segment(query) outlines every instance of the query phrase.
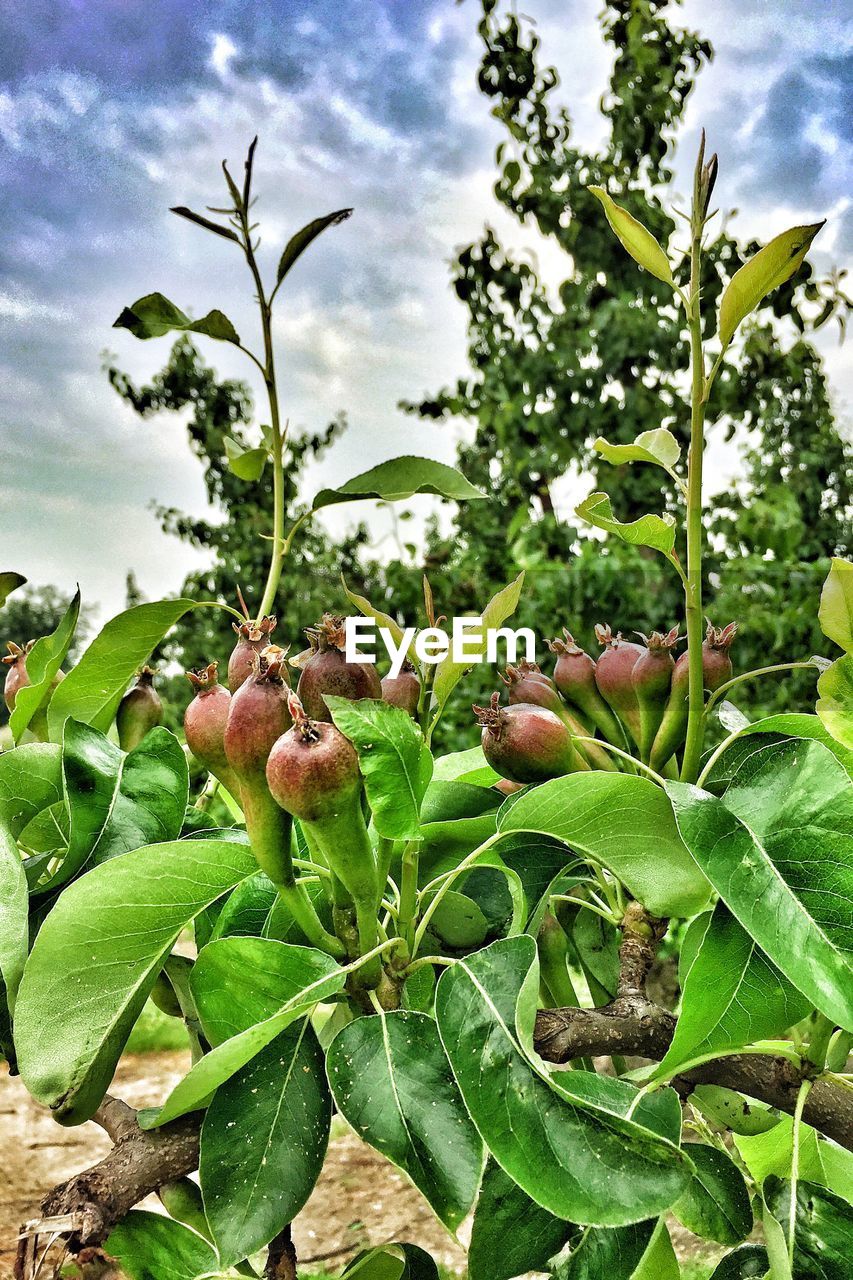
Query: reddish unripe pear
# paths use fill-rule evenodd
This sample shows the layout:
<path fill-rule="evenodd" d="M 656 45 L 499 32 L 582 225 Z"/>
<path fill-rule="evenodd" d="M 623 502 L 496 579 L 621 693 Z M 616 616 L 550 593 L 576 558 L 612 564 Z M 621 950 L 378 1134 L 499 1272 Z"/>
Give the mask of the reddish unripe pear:
<path fill-rule="evenodd" d="M 345 642 L 344 618 L 327 613 L 315 627 L 306 630 L 312 650 L 301 662 L 301 672 L 297 688 L 298 696 L 309 719 L 331 723 L 331 714 L 324 700 L 326 694 L 353 700 L 366 698 L 378 700 L 382 698 L 382 685 L 374 664 L 347 662 L 343 651 Z"/>
<path fill-rule="evenodd" d="M 557 657 L 553 676 L 556 687 L 569 704 L 577 709 L 603 737 L 614 745 L 624 748 L 628 745 L 623 727 L 599 692 L 595 679 L 596 661 L 578 645 L 569 631 L 563 628 L 563 639 L 556 639 L 548 642 L 549 648 Z"/>
<path fill-rule="evenodd" d="M 236 692 L 253 672 L 254 657 L 270 644 L 270 638 L 277 622 L 275 616 L 267 616 L 255 622 L 248 620 L 240 624 L 232 624 L 238 639 L 229 659 L 228 668 L 228 684 L 232 695 Z"/>
<path fill-rule="evenodd" d="M 6 674 L 4 688 L 4 695 L 7 708 L 10 713 L 14 710 L 17 694 L 20 688 L 27 686 L 31 683 L 26 666 L 26 657 L 34 644 L 35 640 L 31 640 L 23 647 L 11 641 L 7 642 L 8 655 L 3 656 L 2 660 L 9 668 Z"/>
<path fill-rule="evenodd" d="M 195 696 L 186 709 L 184 717 L 184 731 L 187 744 L 194 757 L 239 800 L 240 792 L 238 779 L 229 766 L 225 755 L 224 738 L 231 700 L 230 692 L 217 682 L 218 663 L 214 662 L 196 672 L 187 672 L 187 677 L 195 691 Z"/>
<path fill-rule="evenodd" d="M 674 665 L 670 695 L 650 753 L 649 764 L 656 770 L 661 771 L 685 740 L 689 715 L 689 654 L 685 651 Z M 729 650 L 737 630 L 737 623 L 731 623 L 721 629 L 714 628 L 708 621 L 705 641 L 702 646 L 703 672 L 703 687 L 713 692 L 733 676 Z"/>
<path fill-rule="evenodd" d="M 269 646 L 260 653 L 255 654 L 253 672 L 231 697 L 223 740 L 226 761 L 243 785 L 253 787 L 260 781 L 265 786 L 265 774 L 267 759 L 274 743 L 292 724 L 287 701 L 289 690 L 286 677 L 285 651 L 275 646 Z"/>
<path fill-rule="evenodd" d="M 386 675 L 381 681 L 381 691 L 383 700 L 390 705 L 400 707 L 414 717 L 417 714 L 421 691 L 421 683 L 411 663 L 406 659 L 398 676 Z"/>
<path fill-rule="evenodd" d="M 116 724 L 120 746 L 123 751 L 129 752 L 139 745 L 150 730 L 161 724 L 163 716 L 163 708 L 161 700 L 153 685 L 155 671 L 147 666 L 143 666 L 138 673 L 135 683 L 121 700 L 116 715 Z"/>
<path fill-rule="evenodd" d="M 675 663 L 672 651 L 679 639 L 677 626 L 667 633 L 653 632 L 647 637 L 643 636 L 646 648 L 632 669 L 632 685 L 638 701 L 640 722 L 640 739 L 638 743 L 642 760 L 648 762 L 655 736 L 663 718 L 670 692 Z"/>
<path fill-rule="evenodd" d="M 563 721 L 549 709 L 529 703 L 517 703 L 504 708 L 500 706 L 500 694 L 494 693 L 488 707 L 472 707 L 478 722 L 482 727 L 481 743 L 486 760 L 496 772 L 509 781 L 521 783 L 541 782 L 590 767 L 580 757 L 572 742 L 572 736 Z"/>
<path fill-rule="evenodd" d="M 596 624 L 595 629 L 596 636 L 604 650 L 596 663 L 595 672 L 596 685 L 601 695 L 629 732 L 635 743 L 640 743 L 640 720 L 638 700 L 632 684 L 633 667 L 645 651 L 644 647 L 623 639 L 620 632 L 614 637 L 610 627 Z"/>
<path fill-rule="evenodd" d="M 564 704 L 553 681 L 534 664 L 524 663 L 517 666 L 508 664 L 505 675 L 500 677 L 509 689 L 509 705 L 530 704 L 546 708 L 563 721 L 573 738 L 578 737 L 587 738 L 591 736 L 587 728 Z M 598 769 L 613 771 L 615 767 L 604 749 L 588 741 L 572 743 L 580 758 L 575 767 L 582 770 L 586 761 Z"/>

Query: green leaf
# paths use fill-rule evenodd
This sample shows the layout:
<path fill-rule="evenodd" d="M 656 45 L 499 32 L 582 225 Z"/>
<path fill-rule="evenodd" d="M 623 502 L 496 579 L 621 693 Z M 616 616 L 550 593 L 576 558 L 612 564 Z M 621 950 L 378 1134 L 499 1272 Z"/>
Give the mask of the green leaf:
<path fill-rule="evenodd" d="M 239 245 L 240 239 L 236 232 L 230 227 L 220 224 L 193 211 L 184 205 L 170 208 L 170 211 L 210 231 Z"/>
<path fill-rule="evenodd" d="M 471 669 L 477 660 L 477 656 L 482 656 L 486 653 L 487 643 L 486 633 L 491 629 L 498 629 L 517 609 L 525 577 L 523 570 L 515 579 L 495 595 L 486 606 L 481 615 L 482 628 L 479 639 L 472 628 L 466 639 L 466 650 L 476 656 L 465 662 L 455 662 L 451 651 L 436 665 L 433 686 L 433 696 L 436 707 L 436 714 L 440 714 L 450 694 L 464 674 Z"/>
<path fill-rule="evenodd" d="M 232 936 L 262 936 L 273 907 L 280 901 L 275 887 L 263 871 L 259 871 L 237 886 L 224 903 L 213 925 L 209 941 Z"/>
<path fill-rule="evenodd" d="M 666 253 L 651 232 L 623 207 L 615 203 L 603 188 L 591 185 L 588 190 L 601 202 L 610 225 L 625 249 L 637 263 L 661 281 L 675 287 L 671 269 Z"/>
<path fill-rule="evenodd" d="M 806 1016 L 811 1008 L 810 1002 L 794 988 L 768 959 L 723 903 L 718 902 L 708 923 L 697 954 L 683 984 L 682 1004 L 674 1038 L 655 1075 L 669 1079 L 680 1065 L 705 1055 L 737 1050 L 758 1041 L 777 1037 Z"/>
<path fill-rule="evenodd" d="M 341 1274 L 349 1280 L 440 1280 L 438 1269 L 432 1258 L 419 1246 L 408 1243 L 386 1245 L 360 1252 L 345 1268 Z"/>
<path fill-rule="evenodd" d="M 119 703 L 136 671 L 142 666 L 169 630 L 186 612 L 195 607 L 195 602 L 187 598 L 140 604 L 118 615 L 109 621 L 88 647 L 77 664 L 56 690 L 49 706 L 48 719 L 52 739 L 59 739 L 66 719 L 70 717 L 106 732 L 113 722 Z"/>
<path fill-rule="evenodd" d="M 823 634 L 833 641 L 848 654 L 853 650 L 853 563 L 833 557 L 829 573 L 822 588 L 818 617 Z"/>
<path fill-rule="evenodd" d="M 348 586 L 342 574 L 341 579 L 344 592 L 349 600 L 360 612 L 364 616 L 373 619 L 382 628 L 387 629 L 393 638 L 398 649 L 403 639 L 403 629 L 395 619 L 372 605 L 367 598 L 352 591 Z M 417 661 L 409 650 L 406 655 L 417 666 Z"/>
<path fill-rule="evenodd" d="M 239 478 L 248 482 L 255 482 L 259 480 L 264 470 L 269 457 L 268 451 L 262 447 L 245 449 L 230 436 L 226 436 L 224 440 L 225 450 L 229 470 Z"/>
<path fill-rule="evenodd" d="M 493 1160 L 488 1161 L 476 1206 L 468 1255 L 468 1280 L 510 1280 L 529 1271 L 545 1271 L 548 1263 L 579 1231 L 574 1225 L 552 1215 L 531 1200 Z"/>
<path fill-rule="evenodd" d="M 737 1134 L 752 1135 L 766 1132 L 779 1124 L 779 1117 L 766 1106 L 727 1088 L 714 1085 L 697 1085 L 690 1096 L 691 1104 L 707 1118 Z"/>
<path fill-rule="evenodd" d="M 68 849 L 55 875 L 38 888 L 51 891 L 73 879 L 84 868 L 88 869 L 132 849 L 163 841 L 174 841 L 180 836 L 188 797 L 188 774 L 185 754 L 173 733 L 159 726 L 151 731 L 136 749 L 127 755 L 97 730 L 69 719 L 65 725 L 63 740 L 63 767 L 66 802 L 70 820 Z"/>
<path fill-rule="evenodd" d="M 436 1011 L 440 1035 L 467 1107 L 487 1147 L 504 1170 L 539 1206 L 572 1222 L 623 1225 L 663 1211 L 676 1199 L 687 1183 L 688 1169 L 676 1147 L 633 1121 L 615 1115 L 592 1101 L 568 1101 L 538 1060 L 529 1060 L 522 1046 L 532 1042 L 539 982 L 535 940 L 526 935 L 499 941 L 456 964 L 442 975 L 436 992 Z"/>
<path fill-rule="evenodd" d="M 71 644 L 76 629 L 80 606 L 79 588 L 52 635 L 39 638 L 27 655 L 26 662 L 29 685 L 19 688 L 9 722 L 14 739 L 18 741 L 37 713 L 50 698 L 51 685 L 58 672 Z"/>
<path fill-rule="evenodd" d="M 430 930 L 438 936 L 442 942 L 454 950 L 469 949 L 480 946 L 485 940 L 489 931 L 489 923 L 481 909 L 474 900 L 462 893 L 450 889 L 444 894 L 430 920 Z"/>
<path fill-rule="evenodd" d="M 824 223 L 792 227 L 774 238 L 737 271 L 724 290 L 720 304 L 719 335 L 723 348 L 727 347 L 740 323 L 755 309 L 769 293 L 788 280 L 799 268 L 812 242 Z"/>
<path fill-rule="evenodd" d="M 121 1051 L 160 969 L 182 931 L 203 909 L 258 869 L 250 850 L 233 842 L 201 839 L 170 842 L 136 849 L 97 867 L 67 887 L 44 922 L 29 957 L 19 991 L 15 1033 L 21 1075 L 32 1096 L 53 1109 L 61 1123 L 76 1124 L 92 1116 L 110 1082 Z"/>
<path fill-rule="evenodd" d="M 239 337 L 230 320 L 220 310 L 214 309 L 201 319 L 193 321 L 161 293 L 153 293 L 139 299 L 128 308 L 124 308 L 112 327 L 127 329 L 139 339 L 149 339 L 163 336 L 171 332 L 188 332 L 200 334 L 239 345 Z"/>
<path fill-rule="evenodd" d="M 835 661 L 820 677 L 817 684 L 819 699 L 816 706 L 817 713 L 828 732 L 846 748 L 853 750 L 853 653 L 848 653 Z"/>
<path fill-rule="evenodd" d="M 853 1255 L 853 1208 L 841 1198 L 809 1181 L 800 1181 L 796 1190 L 793 1273 L 795 1280 L 849 1280 L 851 1259 Z M 786 1237 L 790 1218 L 790 1186 L 788 1182 L 777 1180 L 767 1194 L 769 1210 L 779 1222 Z"/>
<path fill-rule="evenodd" d="M 853 787 L 846 771 L 821 743 L 792 740 L 772 746 L 746 759 L 722 799 L 689 784 L 667 782 L 680 833 L 696 860 L 738 921 L 794 986 L 840 1026 L 853 1029 L 853 986 L 850 955 L 853 944 L 853 898 L 849 891 L 853 857 Z"/>
<path fill-rule="evenodd" d="M 436 495 L 457 501 L 480 499 L 486 496 L 472 485 L 456 469 L 434 460 L 413 456 L 404 456 L 383 463 L 353 478 L 338 488 L 321 490 L 316 496 L 311 507 L 315 511 L 330 505 L 373 498 L 388 501 L 398 501 L 423 493 Z"/>
<path fill-rule="evenodd" d="M 0 608 L 2 608 L 10 594 L 22 586 L 26 584 L 27 580 L 25 576 L 13 571 L 0 572 Z"/>
<path fill-rule="evenodd" d="M 850 1202 L 853 1197 L 853 1153 L 822 1137 L 808 1124 L 801 1122 L 800 1128 L 798 1168 L 802 1178 L 824 1187 Z M 752 1135 L 738 1134 L 734 1140 L 738 1151 L 750 1174 L 758 1186 L 762 1186 L 766 1179 L 773 1176 L 786 1177 L 790 1174 L 793 1158 L 793 1118 L 783 1114 L 771 1130 Z"/>
<path fill-rule="evenodd" d="M 754 722 L 740 734 L 723 755 L 707 779 L 708 784 L 727 781 L 741 764 L 743 754 L 751 754 L 758 750 L 763 750 L 770 739 L 769 735 L 775 735 L 773 741 L 777 742 L 784 737 L 810 739 L 820 742 L 835 755 L 853 780 L 853 749 L 844 748 L 827 730 L 816 715 L 797 713 L 782 713 Z M 749 740 L 756 735 L 767 735 L 764 742 L 757 743 Z"/>
<path fill-rule="evenodd" d="M 653 1219 L 617 1228 L 588 1227 L 581 1236 L 565 1261 L 560 1262 L 553 1270 L 554 1280 L 605 1280 L 632 1280 L 650 1247 L 657 1223 Z M 656 1280 L 664 1280 L 664 1276 L 658 1276 Z"/>
<path fill-rule="evenodd" d="M 283 250 L 277 269 L 277 285 L 281 282 L 301 255 L 324 230 L 331 226 L 337 225 L 348 219 L 353 211 L 350 207 L 313 220 L 292 236 Z"/>
<path fill-rule="evenodd" d="M 596 527 L 616 535 L 630 545 L 647 546 L 660 552 L 670 560 L 674 561 L 675 527 L 675 517 L 668 513 L 662 516 L 648 513 L 629 523 L 622 523 L 614 517 L 609 496 L 602 492 L 595 492 L 576 507 L 576 515 Z"/>
<path fill-rule="evenodd" d="M 111 1232 L 104 1245 L 107 1254 L 117 1260 L 123 1274 L 134 1280 L 193 1280 L 206 1275 L 216 1275 L 220 1269 L 216 1253 L 209 1243 L 193 1230 L 160 1214 L 144 1210 L 132 1210 Z"/>
<path fill-rule="evenodd" d="M 323 1053 L 307 1018 L 284 1031 L 238 1072 L 218 1088 L 204 1118 L 201 1134 L 199 1173 L 207 1218 L 223 1266 L 233 1265 L 268 1243 L 304 1206 L 320 1174 L 327 1146 L 331 1119 L 331 1102 L 325 1076 Z"/>
<path fill-rule="evenodd" d="M 469 749 L 438 757 L 435 761 L 433 777 L 434 781 L 449 782 L 455 781 L 485 788 L 491 787 L 500 777 L 486 761 L 480 745 Z"/>
<path fill-rule="evenodd" d="M 500 831 L 537 831 L 557 837 L 580 855 L 607 866 L 653 914 L 661 916 L 690 916 L 703 909 L 710 895 L 710 887 L 679 834 L 670 804 L 662 790 L 648 779 L 636 775 L 596 772 L 587 772 L 552 780 L 529 790 L 499 812 L 498 821 Z"/>
<path fill-rule="evenodd" d="M 712 1146 L 700 1143 L 691 1143 L 685 1149 L 696 1169 L 686 1190 L 672 1208 L 672 1212 L 681 1224 L 696 1235 L 719 1243 L 732 1245 L 740 1242 L 752 1231 L 753 1217 L 750 1196 L 743 1176 L 729 1156 Z"/>
<path fill-rule="evenodd" d="M 752 1244 L 744 1244 L 723 1257 L 708 1280 L 750 1280 L 750 1278 L 762 1278 L 766 1276 L 770 1265 L 766 1249 L 762 1245 Z"/>
<path fill-rule="evenodd" d="M 636 462 L 643 462 L 659 466 L 669 473 L 674 475 L 674 468 L 680 457 L 681 447 L 670 431 L 664 428 L 659 428 L 640 433 L 632 444 L 612 444 L 602 437 L 595 438 L 592 448 L 613 465 L 619 465 Z"/>
<path fill-rule="evenodd" d="M 403 1170 L 423 1194 L 440 1220 L 452 1231 L 460 1225 L 474 1201 L 485 1164 L 483 1146 L 460 1097 L 433 1018 L 421 1013 L 402 1010 L 355 1020 L 341 1030 L 330 1045 L 327 1061 L 328 1078 L 337 1107 L 357 1134 Z"/>
<path fill-rule="evenodd" d="M 191 988 L 206 1036 L 216 1047 L 201 1059 L 173 1089 L 161 1107 L 140 1112 L 139 1121 L 141 1128 L 154 1128 L 206 1104 L 209 1096 L 295 1021 L 311 1011 L 316 1004 L 343 990 L 347 974 L 331 957 L 313 948 L 286 944 L 263 938 L 231 937 L 207 944 L 191 972 Z M 274 1012 L 268 1013 L 272 999 Z"/>
<path fill-rule="evenodd" d="M 432 774 L 432 758 L 419 727 L 405 710 L 377 700 L 363 699 L 353 701 L 329 695 L 325 700 L 336 726 L 352 743 L 356 750 L 368 800 L 377 833 L 384 838 L 409 840 L 419 838 L 420 808 Z"/>

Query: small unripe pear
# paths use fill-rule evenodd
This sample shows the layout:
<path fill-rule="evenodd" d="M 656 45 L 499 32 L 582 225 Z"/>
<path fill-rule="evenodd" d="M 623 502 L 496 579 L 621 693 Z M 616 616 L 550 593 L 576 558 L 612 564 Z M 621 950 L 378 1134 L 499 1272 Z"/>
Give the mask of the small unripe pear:
<path fill-rule="evenodd" d="M 562 700 L 553 681 L 533 664 L 525 663 L 517 666 L 510 664 L 501 678 L 508 687 L 510 705 L 529 704 L 545 707 L 561 719 L 573 737 L 590 738 L 590 734 L 586 726 L 571 713 Z M 604 749 L 591 742 L 573 742 L 573 748 L 580 755 L 575 767 L 577 771 L 590 764 L 597 769 L 613 771 L 615 767 Z"/>
<path fill-rule="evenodd" d="M 270 638 L 277 622 L 275 616 L 267 616 L 255 622 L 248 620 L 240 624 L 232 623 L 233 629 L 239 638 L 230 656 L 228 666 L 228 685 L 233 695 L 252 674 L 255 656 L 270 644 Z"/>
<path fill-rule="evenodd" d="M 196 694 L 185 710 L 184 731 L 187 744 L 194 757 L 239 800 L 240 796 L 239 780 L 229 766 L 225 754 L 224 737 L 231 700 L 230 692 L 219 684 L 217 676 L 218 664 L 214 662 L 196 672 L 186 672 L 187 676 Z"/>
<path fill-rule="evenodd" d="M 21 646 L 11 641 L 7 642 L 8 655 L 3 656 L 2 660 L 9 668 L 6 674 L 4 686 L 4 695 L 7 708 L 10 713 L 14 710 L 17 694 L 20 688 L 27 686 L 31 683 L 26 666 L 26 657 L 36 641 L 30 640 L 25 646 Z"/>
<path fill-rule="evenodd" d="M 136 682 L 121 700 L 116 715 L 116 724 L 120 746 L 123 751 L 129 752 L 139 745 L 150 730 L 161 724 L 163 716 L 163 708 L 161 700 L 153 686 L 154 670 L 147 666 L 143 666 L 138 673 Z"/>
<path fill-rule="evenodd" d="M 643 760 L 648 761 L 654 739 L 663 718 L 669 696 L 675 664 L 672 650 L 679 640 L 677 626 L 667 633 L 653 632 L 647 637 L 643 637 L 647 646 L 632 669 L 632 685 L 638 701 L 640 721 L 640 753 Z"/>
<path fill-rule="evenodd" d="M 610 627 L 596 624 L 595 629 L 596 636 L 604 650 L 596 663 L 595 672 L 596 685 L 603 698 L 629 732 L 635 743 L 640 743 L 640 720 L 638 700 L 632 684 L 633 667 L 645 651 L 644 647 L 623 639 L 620 632 L 614 637 Z"/>
<path fill-rule="evenodd" d="M 287 701 L 289 691 L 285 665 L 286 652 L 274 645 L 254 655 L 254 670 L 230 700 L 223 741 L 226 761 L 243 785 L 252 785 L 265 779 L 266 761 L 273 745 L 292 723 Z"/>
<path fill-rule="evenodd" d="M 475 717 L 482 726 L 481 744 L 486 760 L 497 773 L 512 782 L 525 783 L 541 782 L 578 771 L 579 754 L 572 744 L 572 736 L 563 721 L 549 709 L 529 703 L 519 703 L 504 708 L 500 706 L 500 694 L 494 693 L 488 708 L 474 706 Z"/>
<path fill-rule="evenodd" d="M 553 676 L 557 689 L 570 705 L 575 707 L 606 740 L 624 749 L 628 744 L 624 730 L 620 722 L 599 692 L 595 679 L 596 661 L 578 645 L 569 631 L 563 628 L 563 639 L 556 639 L 548 642 L 549 648 L 557 657 Z"/>
<path fill-rule="evenodd" d="M 417 714 L 421 691 L 421 683 L 410 661 L 405 660 L 403 667 L 397 676 L 387 675 L 381 680 L 381 690 L 383 700 L 390 705 L 400 707 L 414 717 Z"/>
<path fill-rule="evenodd" d="M 377 700 L 382 699 L 382 685 L 374 664 L 347 662 L 343 651 L 345 642 L 345 620 L 339 616 L 326 613 L 315 627 L 306 630 L 312 650 L 301 662 L 301 672 L 296 692 L 310 720 L 332 722 L 331 714 L 324 700 L 326 694 L 353 700 L 367 698 Z"/>
<path fill-rule="evenodd" d="M 660 772 L 685 740 L 689 715 L 689 652 L 684 652 L 676 662 L 673 670 L 671 690 L 661 723 L 654 738 L 649 761 L 652 767 Z M 703 687 L 713 692 L 732 677 L 732 667 L 729 650 L 737 630 L 737 623 L 731 623 L 723 629 L 714 628 L 709 621 L 702 649 L 703 673 Z"/>
<path fill-rule="evenodd" d="M 271 793 L 279 805 L 301 821 L 313 824 L 338 817 L 343 810 L 358 809 L 362 784 L 357 754 L 351 743 L 332 723 L 312 720 L 306 714 L 299 698 L 291 697 L 290 708 L 293 721 L 292 727 L 278 739 L 270 753 L 266 773 Z"/>

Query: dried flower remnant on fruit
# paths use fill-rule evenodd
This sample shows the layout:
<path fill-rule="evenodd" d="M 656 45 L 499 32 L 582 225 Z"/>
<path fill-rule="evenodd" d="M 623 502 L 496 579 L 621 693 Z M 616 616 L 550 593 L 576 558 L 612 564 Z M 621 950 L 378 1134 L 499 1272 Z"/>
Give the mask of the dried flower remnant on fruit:
<path fill-rule="evenodd" d="M 120 703 L 116 715 L 116 725 L 121 749 L 128 752 L 139 745 L 150 730 L 160 725 L 163 717 L 163 708 L 161 700 L 153 685 L 155 672 L 151 667 L 143 666 L 138 673 L 135 685 L 125 694 Z"/>
<path fill-rule="evenodd" d="M 326 695 L 342 697 L 351 700 L 366 698 L 377 700 L 382 698 L 381 680 L 374 664 L 347 661 L 343 652 L 345 645 L 345 618 L 327 612 L 315 626 L 305 629 L 311 650 L 298 656 L 293 664 L 301 667 L 297 691 L 308 715 L 315 720 L 331 722 L 331 714 L 324 700 Z"/>
<path fill-rule="evenodd" d="M 703 681 L 705 689 L 714 692 L 723 684 L 732 678 L 733 670 L 730 654 L 730 648 L 738 629 L 738 623 L 732 622 L 722 628 L 717 628 L 707 619 L 707 626 L 705 639 L 702 646 L 703 662 Z"/>
<path fill-rule="evenodd" d="M 252 673 L 254 656 L 270 644 L 270 638 L 277 624 L 276 616 L 268 616 L 255 621 L 247 620 L 241 624 L 233 623 L 233 628 L 238 637 L 237 642 L 230 656 L 228 666 L 228 685 L 233 695 Z"/>

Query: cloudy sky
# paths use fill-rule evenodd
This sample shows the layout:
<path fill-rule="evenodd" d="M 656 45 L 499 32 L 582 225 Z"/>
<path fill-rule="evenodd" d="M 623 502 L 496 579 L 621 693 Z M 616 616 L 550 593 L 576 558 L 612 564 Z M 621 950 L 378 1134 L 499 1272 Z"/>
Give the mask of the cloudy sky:
<path fill-rule="evenodd" d="M 398 452 L 416 452 L 451 461 L 460 430 L 418 424 L 396 410 L 397 400 L 435 390 L 464 370 L 464 317 L 447 284 L 453 250 L 478 234 L 486 218 L 518 245 L 526 238 L 495 210 L 490 195 L 496 130 L 476 89 L 478 6 L 470 0 L 173 0 L 34 0 L 0 7 L 0 516 L 4 567 L 20 569 L 35 582 L 82 583 L 84 597 L 110 611 L 122 607 L 125 573 L 132 567 L 150 598 L 178 587 L 195 554 L 160 533 L 151 500 L 198 512 L 205 508 L 200 472 L 174 419 L 142 424 L 116 400 L 100 370 L 105 347 L 139 378 L 155 370 L 167 353 L 167 341 L 142 343 L 109 326 L 123 305 L 155 289 L 198 314 L 220 305 L 250 342 L 256 326 L 236 253 L 166 212 L 174 202 L 200 207 L 221 202 L 219 161 L 228 156 L 238 173 L 247 142 L 259 132 L 256 186 L 268 265 L 292 230 L 332 208 L 355 206 L 355 217 L 326 235 L 294 271 L 277 326 L 286 412 L 297 427 L 318 428 L 343 407 L 351 423 L 346 443 L 322 471 L 322 482 L 338 481 Z M 853 43 L 844 0 L 688 0 L 678 15 L 712 39 L 717 55 L 690 103 L 679 171 L 685 171 L 702 122 L 722 160 L 718 192 L 745 233 L 767 237 L 790 223 L 829 218 L 816 259 L 819 266 L 848 262 L 853 241 L 853 203 L 850 199 Z M 580 142 L 593 146 L 603 133 L 597 105 L 610 65 L 595 22 L 602 0 L 525 0 L 524 11 L 537 22 L 547 59 L 556 64 Z M 833 333 L 822 339 L 839 407 L 849 417 L 853 380 Z M 237 351 L 209 342 L 205 352 L 224 374 L 252 376 Z M 559 281 L 561 265 L 550 250 L 541 255 L 542 273 Z"/>

